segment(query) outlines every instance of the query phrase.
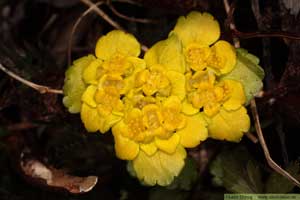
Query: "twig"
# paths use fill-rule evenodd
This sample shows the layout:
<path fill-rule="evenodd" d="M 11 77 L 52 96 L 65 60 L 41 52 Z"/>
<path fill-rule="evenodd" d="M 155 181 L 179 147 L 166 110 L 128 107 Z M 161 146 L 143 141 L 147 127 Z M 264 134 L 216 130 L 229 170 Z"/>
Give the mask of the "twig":
<path fill-rule="evenodd" d="M 56 20 L 58 19 L 58 15 L 57 14 L 53 14 L 46 23 L 43 27 L 40 33 L 39 32 L 39 36 L 40 38 L 42 34 L 43 36 L 43 34 L 46 30 L 50 28 L 55 21 Z"/>
<path fill-rule="evenodd" d="M 247 132 L 245 134 L 248 138 L 249 139 L 254 143 L 256 144 L 258 141 L 257 137 L 252 134 L 253 133 Z"/>
<path fill-rule="evenodd" d="M 48 93 L 63 94 L 63 92 L 62 90 L 52 89 L 46 86 L 40 85 L 37 84 L 29 81 L 19 76 L 11 71 L 10 71 L 7 69 L 0 63 L 0 69 L 8 75 L 16 80 L 17 80 L 22 83 L 36 90 L 42 94 Z"/>
<path fill-rule="evenodd" d="M 101 1 L 99 2 L 98 2 L 87 9 L 76 21 L 73 27 L 72 28 L 70 36 L 68 43 L 68 63 L 69 67 L 71 63 L 72 58 L 71 60 L 71 53 L 73 38 L 75 32 L 82 19 L 91 12 L 94 8 L 99 6 L 105 2 Z"/>
<path fill-rule="evenodd" d="M 93 10 L 101 17 L 106 21 L 112 26 L 117 29 L 125 31 L 125 29 L 120 25 L 109 17 L 105 12 L 98 7 L 93 5 L 95 5 L 95 4 L 89 0 L 80 0 L 81 2 L 90 7 L 93 7 Z M 142 50 L 146 52 L 148 49 L 148 47 L 142 44 L 141 47 Z"/>
<path fill-rule="evenodd" d="M 136 22 L 141 23 L 158 23 L 158 21 L 157 20 L 147 19 L 136 18 L 127 16 L 121 13 L 115 8 L 111 2 L 112 1 L 108 1 L 107 4 L 107 5 L 115 15 L 128 21 Z"/>
<path fill-rule="evenodd" d="M 230 6 L 228 2 L 228 0 L 223 0 L 224 5 L 226 13 L 227 13 L 228 17 L 232 17 L 231 18 L 229 25 L 231 30 L 236 30 L 236 27 L 233 21 L 232 14 L 229 14 L 233 12 L 233 11 Z M 238 38 L 234 37 L 233 36 L 233 40 L 235 48 L 239 48 L 240 47 L 240 43 Z"/>
<path fill-rule="evenodd" d="M 258 135 L 259 141 L 263 149 L 264 154 L 268 164 L 273 170 L 285 177 L 297 186 L 300 187 L 300 185 L 299 181 L 286 171 L 279 166 L 276 162 L 274 162 L 270 155 L 269 151 L 264 138 L 261 128 L 258 114 L 256 104 L 255 99 L 252 99 L 250 103 L 251 107 L 251 109 L 254 119 L 255 123 L 255 127 Z"/>
<path fill-rule="evenodd" d="M 262 40 L 262 51 L 264 67 L 266 76 L 265 77 L 265 86 L 264 88 L 268 90 L 268 89 L 276 87 L 275 86 L 274 77 L 272 68 L 271 59 L 271 52 L 270 47 L 271 41 L 269 37 L 263 37 Z M 268 16 L 268 21 L 264 20 L 263 19 L 264 16 L 261 12 L 259 1 L 260 0 L 251 0 L 251 4 L 252 10 L 253 13 L 257 23 L 257 27 L 259 31 L 266 31 L 268 26 L 269 28 L 272 21 L 272 14 L 267 14 Z M 288 156 L 285 141 L 285 134 L 282 130 L 282 126 L 279 114 L 275 114 L 275 118 L 277 122 L 275 127 L 276 129 L 277 134 L 278 134 L 281 147 L 282 157 L 283 157 L 284 165 L 288 165 Z M 273 99 L 270 99 L 269 103 L 272 103 Z"/>
<path fill-rule="evenodd" d="M 297 186 L 300 187 L 300 184 L 298 180 L 296 179 L 286 171 L 279 166 L 271 157 L 267 146 L 261 129 L 259 118 L 256 105 L 255 99 L 252 99 L 250 102 L 252 113 L 254 119 L 255 125 L 256 130 L 260 144 L 264 152 L 265 157 L 269 166 L 276 172 L 280 174 L 285 177 Z M 228 0 L 223 0 L 225 9 L 227 14 L 229 18 L 232 17 L 232 11 L 229 5 Z M 231 30 L 236 29 L 236 28 L 233 22 L 233 18 L 231 18 L 230 25 Z M 236 48 L 240 46 L 237 38 L 236 40 L 234 40 Z"/>
<path fill-rule="evenodd" d="M 148 47 L 142 44 L 141 45 L 141 49 L 145 52 L 146 52 L 150 49 Z"/>
<path fill-rule="evenodd" d="M 79 0 L 83 3 L 91 8 L 91 6 L 93 10 L 106 21 L 112 26 L 117 29 L 125 31 L 125 29 L 120 25 L 109 17 L 103 10 L 96 6 L 95 5 L 94 3 L 89 0 Z"/>
<path fill-rule="evenodd" d="M 236 29 L 233 29 L 233 34 L 237 37 L 246 39 L 251 38 L 256 38 L 271 37 L 284 38 L 294 40 L 300 40 L 300 36 L 296 34 L 285 32 L 242 32 Z"/>

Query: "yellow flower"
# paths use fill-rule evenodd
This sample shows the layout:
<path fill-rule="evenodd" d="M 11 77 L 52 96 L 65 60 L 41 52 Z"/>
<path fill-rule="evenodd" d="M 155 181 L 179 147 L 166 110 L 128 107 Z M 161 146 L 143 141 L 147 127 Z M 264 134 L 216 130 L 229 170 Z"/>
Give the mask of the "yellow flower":
<path fill-rule="evenodd" d="M 159 65 L 156 65 L 155 67 L 150 70 L 148 69 L 143 70 L 138 73 L 137 72 L 136 81 L 136 87 L 142 86 L 142 91 L 143 91 L 145 95 L 150 96 L 155 95 L 153 94 L 158 93 L 164 96 L 169 96 L 171 91 L 171 87 L 170 82 L 163 67 Z"/>
<path fill-rule="evenodd" d="M 246 109 L 242 106 L 246 101 L 246 97 L 245 97 L 241 83 L 233 80 L 222 80 L 217 86 L 223 88 L 223 101 L 221 105 L 218 109 L 218 111 L 213 117 L 211 114 L 210 118 L 207 117 L 208 124 L 209 136 L 215 139 L 226 140 L 236 142 L 240 141 L 244 133 L 248 131 L 250 127 L 250 120 Z"/>
<path fill-rule="evenodd" d="M 214 74 L 207 70 L 197 72 L 192 75 L 189 72 L 186 76 L 187 80 L 187 98 L 183 104 L 183 113 L 190 115 L 199 112 L 199 110 L 203 109 L 203 117 L 207 120 L 209 136 L 215 139 L 225 140 L 238 142 L 242 137 L 244 132 L 248 131 L 250 125 L 250 121 L 245 108 L 242 106 L 246 100 L 242 84 L 237 81 L 224 79 L 219 82 L 217 82 Z"/>
<path fill-rule="evenodd" d="M 81 99 L 82 103 L 81 112 L 81 118 L 86 128 L 90 132 L 94 132 L 99 130 L 102 134 L 106 132 L 116 123 L 122 119 L 123 115 L 124 105 L 121 99 L 121 96 L 126 94 L 134 85 L 134 78 L 136 73 L 145 68 L 145 62 L 137 57 L 140 53 L 140 45 L 136 39 L 132 35 L 119 31 L 110 31 L 107 35 L 100 38 L 97 43 L 96 48 L 96 53 L 97 59 L 94 59 L 83 71 L 82 77 L 85 83 L 89 85 L 82 95 Z"/>
<path fill-rule="evenodd" d="M 102 88 L 98 88 L 94 85 L 90 85 L 86 90 L 82 96 L 82 103 L 83 101 L 81 112 L 81 118 L 84 124 L 86 129 L 90 132 L 94 132 L 99 130 L 102 134 L 106 132 L 111 128 L 111 126 L 120 121 L 122 117 L 123 105 L 122 101 L 120 99 L 120 95 L 113 92 L 107 92 Z"/>
<path fill-rule="evenodd" d="M 241 83 L 237 81 L 225 79 L 217 83 L 214 76 L 215 75 L 207 71 L 196 72 L 193 76 L 187 73 L 187 84 L 188 90 L 187 99 L 183 105 L 183 112 L 187 114 L 192 114 L 197 113 L 199 109 L 203 109 L 203 117 L 207 120 L 209 136 L 215 139 L 225 140 L 239 142 L 244 132 L 248 131 L 250 125 L 250 121 L 245 108 L 241 105 L 245 104 L 246 99 L 243 88 Z"/>
<path fill-rule="evenodd" d="M 164 102 L 160 103 L 159 102 L 155 103 L 147 104 L 141 109 L 135 107 L 131 109 L 126 112 L 124 118 L 117 124 L 112 128 L 114 135 L 120 134 L 124 137 L 136 143 L 149 144 L 153 143 L 155 147 L 155 151 L 149 151 L 145 150 L 148 155 L 151 155 L 156 152 L 157 148 L 168 153 L 173 153 L 176 147 L 179 143 L 179 137 L 176 133 L 175 134 L 176 130 L 184 128 L 185 124 L 185 119 L 181 112 L 181 104 L 179 98 L 174 96 L 167 98 Z M 122 159 L 131 160 L 135 157 L 127 157 L 126 149 L 120 148 L 119 147 L 116 139 L 116 152 L 118 156 Z M 174 140 L 169 140 L 170 144 L 160 145 L 162 141 L 167 142 L 171 137 Z M 174 120 L 174 123 L 169 124 L 172 119 Z"/>
<path fill-rule="evenodd" d="M 175 33 L 182 42 L 184 48 L 183 52 L 185 56 L 185 59 L 188 69 L 192 69 L 194 71 L 201 71 L 207 68 L 212 69 L 217 75 L 229 73 L 234 68 L 236 61 L 236 53 L 234 48 L 227 42 L 221 40 L 217 41 L 220 36 L 220 28 L 218 22 L 214 20 L 213 16 L 207 13 L 191 12 L 185 17 L 183 16 L 179 18 L 175 27 L 170 34 L 171 38 Z"/>
<path fill-rule="evenodd" d="M 137 106 L 132 105 L 131 109 L 127 110 L 122 120 L 113 126 L 112 130 L 115 140 L 115 148 L 116 154 L 120 159 L 131 160 L 134 169 L 139 179 L 149 185 L 168 185 L 180 172 L 184 164 L 186 153 L 183 147 L 194 147 L 207 138 L 206 124 L 204 118 L 200 116 L 194 117 L 188 117 L 181 112 L 181 100 L 176 96 L 171 96 L 161 101 L 157 100 L 153 104 L 151 98 L 148 103 L 142 104 L 136 104 Z M 140 98 L 140 100 L 146 102 L 146 99 Z"/>
<path fill-rule="evenodd" d="M 175 176 L 179 174 L 184 164 L 184 160 L 186 156 L 185 147 L 191 148 L 196 146 L 208 137 L 207 128 L 207 124 L 203 116 L 200 114 L 185 115 L 182 111 L 182 103 L 186 95 L 186 79 L 184 74 L 186 70 L 184 57 L 182 53 L 182 48 L 181 43 L 175 34 L 167 39 L 157 43 L 147 51 L 144 57 L 146 64 L 146 68 L 136 73 L 135 76 L 134 86 L 123 98 L 125 114 L 122 120 L 113 126 L 112 130 L 115 140 L 115 146 L 116 154 L 120 159 L 129 160 L 138 178 L 143 182 L 149 185 L 167 185 L 171 183 Z"/>
<path fill-rule="evenodd" d="M 186 79 L 186 97 L 182 105 L 182 112 L 191 116 L 203 111 L 202 117 L 206 119 L 208 127 L 209 136 L 216 139 L 225 139 L 231 141 L 239 141 L 244 133 L 249 129 L 249 118 L 245 109 L 242 107 L 246 100 L 243 87 L 239 81 L 229 80 L 225 78 L 220 81 L 219 76 L 226 74 L 232 71 L 236 64 L 236 53 L 234 47 L 227 42 L 222 40 L 218 40 L 220 36 L 220 28 L 218 23 L 213 16 L 207 13 L 191 12 L 187 16 L 183 16 L 178 19 L 177 23 L 169 36 L 177 35 L 183 45 L 183 54 L 185 59 L 187 70 L 185 75 Z"/>
<path fill-rule="evenodd" d="M 157 43 L 147 51 L 144 57 L 146 64 L 148 69 L 140 73 L 137 78 L 137 86 L 141 85 L 144 93 L 149 96 L 155 93 L 155 96 L 159 96 L 166 97 L 173 95 L 178 96 L 181 100 L 185 98 L 185 78 L 183 74 L 185 71 L 185 65 L 184 58 L 182 54 L 182 47 L 180 42 L 177 37 L 174 35 L 165 40 L 161 41 Z"/>
<path fill-rule="evenodd" d="M 193 108 L 197 110 L 202 109 L 206 115 L 210 117 L 218 113 L 222 105 L 226 110 L 235 110 L 242 106 L 245 102 L 245 96 L 242 84 L 237 81 L 231 80 L 223 80 L 217 83 L 215 75 L 210 71 L 206 70 L 204 71 L 199 71 L 193 74 L 189 73 L 186 74 L 187 82 L 186 86 L 188 91 L 186 100 L 185 104 L 191 104 Z M 183 110 L 184 113 L 189 114 L 191 106 L 185 106 Z"/>
<path fill-rule="evenodd" d="M 158 64 L 153 65 L 150 69 L 145 69 L 139 72 L 136 76 L 135 87 L 140 88 L 146 96 L 167 97 L 173 95 L 175 95 L 182 99 L 185 97 L 185 79 L 184 75 L 175 71 L 168 71 L 163 67 L 165 66 Z"/>
<path fill-rule="evenodd" d="M 87 131 L 104 133 L 111 129 L 114 137 L 114 146 L 117 157 L 128 161 L 138 179 L 148 185 L 169 185 L 180 172 L 184 165 L 184 161 L 187 155 L 185 148 L 194 148 L 209 137 L 216 139 L 238 142 L 250 126 L 250 119 L 244 106 L 246 99 L 243 86 L 239 81 L 226 78 L 236 65 L 236 53 L 234 47 L 227 42 L 219 39 L 220 35 L 220 26 L 213 16 L 207 13 L 192 12 L 185 17 L 181 16 L 178 20 L 176 25 L 170 33 L 168 38 L 155 44 L 145 54 L 144 59 L 137 58 L 140 54 L 140 44 L 133 35 L 118 30 L 112 31 L 98 40 L 95 50 L 96 57 L 88 56 L 76 61 L 66 74 L 66 83 L 64 87 L 64 104 L 68 107 L 69 111 L 75 113 L 80 111 L 82 120 Z"/>
<path fill-rule="evenodd" d="M 107 74 L 118 75 L 124 78 L 131 76 L 135 71 L 141 69 L 145 67 L 144 61 L 136 57 L 140 54 L 140 45 L 136 39 L 130 34 L 118 30 L 114 30 L 99 39 L 96 46 L 96 53 L 97 59 L 90 63 L 90 65 L 84 70 L 83 74 L 83 78 L 86 83 L 96 85 L 98 81 L 103 75 Z"/>

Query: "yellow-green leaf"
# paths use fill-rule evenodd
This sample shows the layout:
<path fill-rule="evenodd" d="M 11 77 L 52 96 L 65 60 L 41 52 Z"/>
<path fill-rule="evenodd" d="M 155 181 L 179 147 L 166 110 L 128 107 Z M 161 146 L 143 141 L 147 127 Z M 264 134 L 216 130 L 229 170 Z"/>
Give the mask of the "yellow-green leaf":
<path fill-rule="evenodd" d="M 244 133 L 248 131 L 250 127 L 250 120 L 247 111 L 244 107 L 242 107 L 237 110 L 233 111 L 228 111 L 222 108 L 219 112 L 219 113 L 210 118 L 208 117 L 206 118 L 208 122 L 208 129 L 209 137 L 216 139 L 223 140 L 225 140 L 235 142 L 239 142 L 241 139 Z"/>
<path fill-rule="evenodd" d="M 178 176 L 181 171 L 183 167 L 185 162 L 184 160 L 186 156 L 186 151 L 180 144 L 176 150 L 173 154 L 168 154 L 161 151 L 157 151 L 153 156 L 149 156 L 141 150 L 137 157 L 132 161 L 132 165 L 136 175 L 139 180 L 147 185 L 154 185 L 159 184 L 157 185 L 165 186 L 171 184 L 174 179 L 174 177 Z"/>
<path fill-rule="evenodd" d="M 74 61 L 72 66 L 69 67 L 65 74 L 65 79 L 63 89 L 64 94 L 63 103 L 68 109 L 70 113 L 79 113 L 81 109 L 81 97 L 87 86 L 84 82 L 83 79 L 83 73 L 84 69 L 96 58 L 92 55 L 89 55 L 78 59 Z"/>
<path fill-rule="evenodd" d="M 253 97 L 262 89 L 263 85 L 262 79 L 264 78 L 264 72 L 262 68 L 258 65 L 259 61 L 259 59 L 255 56 L 249 53 L 244 49 L 237 49 L 237 62 L 235 67 L 230 73 L 225 75 L 221 77 L 222 80 L 227 79 L 237 80 L 243 84 L 244 90 L 246 97 L 246 104 L 248 104 Z"/>

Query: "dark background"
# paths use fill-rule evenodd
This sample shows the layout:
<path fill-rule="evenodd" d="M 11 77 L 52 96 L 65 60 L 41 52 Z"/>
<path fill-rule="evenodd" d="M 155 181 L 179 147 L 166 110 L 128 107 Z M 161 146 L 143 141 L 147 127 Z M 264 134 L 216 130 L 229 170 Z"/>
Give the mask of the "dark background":
<path fill-rule="evenodd" d="M 113 142 L 111 134 L 87 133 L 81 123 L 80 116 L 70 114 L 62 104 L 62 95 L 50 94 L 41 94 L 0 72 L 0 199 L 24 200 L 29 199 L 71 199 L 180 199 L 223 199 L 223 193 L 245 191 L 240 189 L 232 189 L 231 185 L 239 186 L 244 185 L 237 179 L 233 180 L 225 176 L 222 186 L 216 185 L 211 170 L 211 163 L 222 156 L 229 165 L 229 170 L 235 168 L 230 164 L 245 167 L 246 172 L 235 172 L 238 178 L 248 177 L 246 182 L 253 191 L 262 193 L 273 190 L 267 190 L 270 176 L 275 176 L 267 164 L 259 143 L 254 144 L 245 136 L 240 144 L 217 141 L 209 139 L 198 147 L 188 152 L 198 171 L 188 187 L 163 188 L 143 186 L 126 172 L 126 163 L 117 159 L 113 151 Z M 119 17 L 106 5 L 102 5 L 101 9 L 114 20 L 137 37 L 139 41 L 149 47 L 159 40 L 166 38 L 179 16 L 186 14 L 191 10 L 206 11 L 212 13 L 221 25 L 222 38 L 232 42 L 233 34 L 240 39 L 241 46 L 259 57 L 266 74 L 264 81 L 265 96 L 257 100 L 257 106 L 267 144 L 274 160 L 284 168 L 299 160 L 300 150 L 299 146 L 300 114 L 300 41 L 299 1 L 286 0 L 259 0 L 259 13 L 253 10 L 254 0 L 237 0 L 232 7 L 235 11 L 232 18 L 228 19 L 222 1 L 198 0 L 136 0 L 131 2 L 111 1 L 115 9 L 129 17 L 152 19 L 155 23 L 141 23 Z M 64 73 L 68 66 L 67 52 L 71 31 L 76 21 L 88 7 L 78 0 L 0 0 L 0 61 L 3 66 L 30 81 L 59 89 L 63 87 Z M 61 188 L 54 188 L 27 175 L 20 168 L 20 155 L 26 149 L 30 149 L 30 156 L 58 169 L 67 170 L 69 174 L 80 176 L 98 175 L 99 180 L 94 189 L 86 194 L 74 195 Z M 95 41 L 101 36 L 114 28 L 92 11 L 81 22 L 74 34 L 71 53 L 73 59 L 94 52 Z M 251 182 L 251 167 L 246 164 L 251 161 L 260 174 L 260 183 Z M 233 19 L 240 33 L 230 31 L 228 24 Z M 297 193 L 299 189 L 291 187 L 280 193 L 290 192 Z M 276 184 L 285 185 L 285 180 L 277 177 Z M 293 174 L 299 178 L 299 169 L 296 164 Z M 235 156 L 227 159 L 226 151 Z M 244 33 L 252 33 L 251 38 L 246 38 Z M 255 130 L 252 126 L 251 132 L 255 135 Z M 257 32 L 265 34 L 260 36 Z M 287 8 L 291 5 L 292 10 Z"/>

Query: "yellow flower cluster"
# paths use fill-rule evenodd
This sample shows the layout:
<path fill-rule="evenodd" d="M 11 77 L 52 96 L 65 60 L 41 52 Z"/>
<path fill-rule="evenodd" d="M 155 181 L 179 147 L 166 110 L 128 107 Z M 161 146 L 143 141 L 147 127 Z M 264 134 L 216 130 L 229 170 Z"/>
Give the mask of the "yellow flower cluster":
<path fill-rule="evenodd" d="M 220 30 L 218 22 L 208 13 L 191 12 L 187 17 L 180 17 L 175 27 L 170 33 L 168 38 L 155 44 L 147 51 L 142 59 L 138 57 L 140 53 L 140 43 L 130 34 L 115 30 L 100 38 L 96 45 L 95 57 L 90 55 L 75 61 L 73 66 L 66 72 L 64 103 L 72 113 L 80 112 L 82 121 L 89 132 L 99 131 L 105 133 L 111 129 L 114 137 L 116 154 L 118 158 L 129 161 L 137 177 L 147 185 L 169 185 L 180 172 L 183 167 L 186 156 L 186 148 L 194 148 L 209 137 L 217 139 L 239 142 L 244 132 L 248 131 L 250 124 L 246 110 L 243 106 L 246 100 L 242 84 L 235 80 L 222 79 L 223 75 L 232 71 L 236 63 L 236 51 L 228 42 L 219 40 Z"/>

